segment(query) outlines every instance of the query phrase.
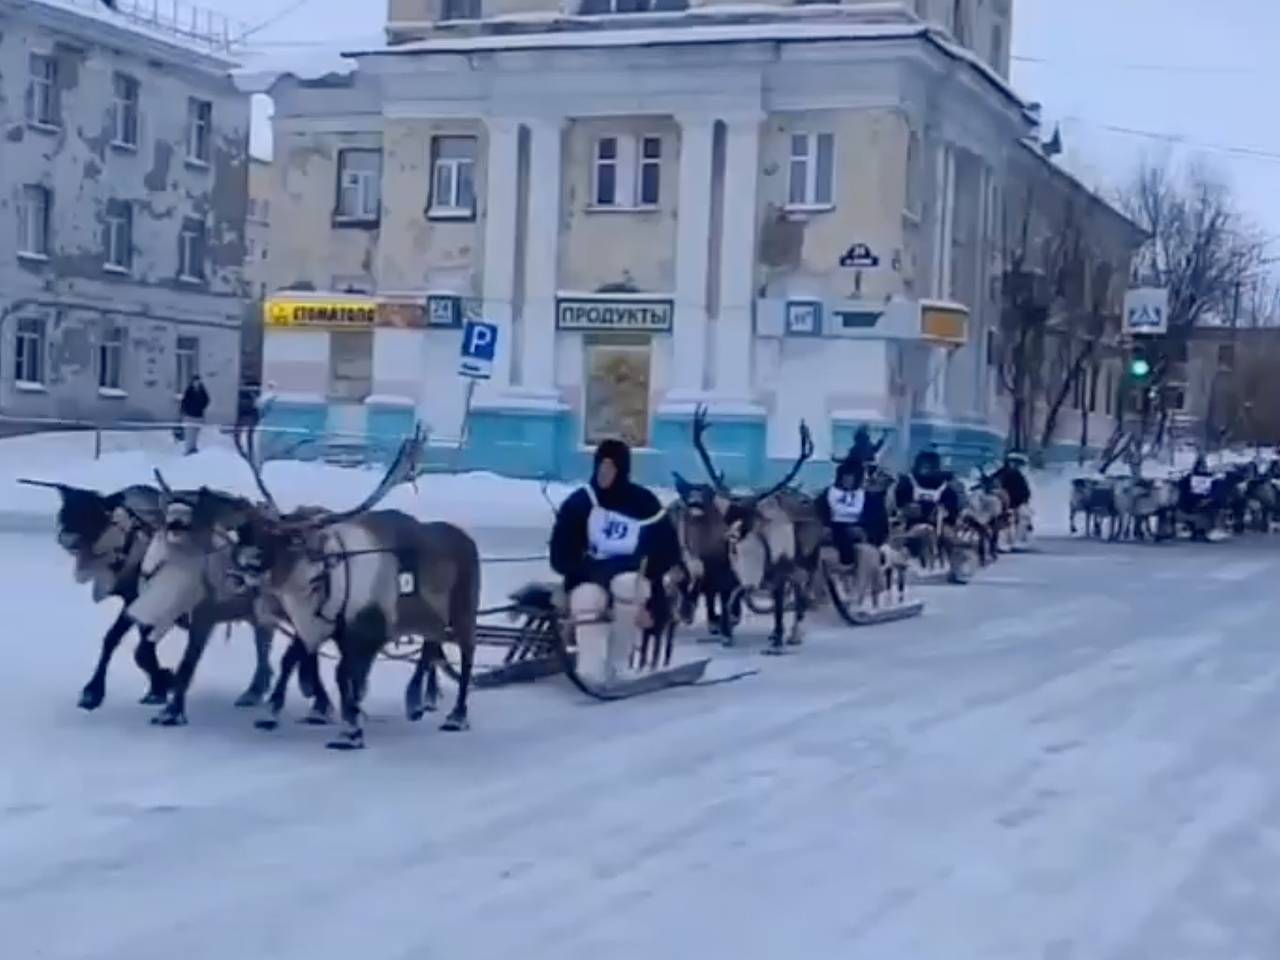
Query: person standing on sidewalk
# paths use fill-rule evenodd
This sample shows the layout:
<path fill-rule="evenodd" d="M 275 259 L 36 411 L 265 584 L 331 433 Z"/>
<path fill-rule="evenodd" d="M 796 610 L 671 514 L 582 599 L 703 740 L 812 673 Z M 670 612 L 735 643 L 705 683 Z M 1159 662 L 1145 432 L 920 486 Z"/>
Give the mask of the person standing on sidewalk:
<path fill-rule="evenodd" d="M 187 456 L 198 451 L 198 437 L 210 399 L 199 375 L 194 375 L 182 396 L 180 408 Z"/>

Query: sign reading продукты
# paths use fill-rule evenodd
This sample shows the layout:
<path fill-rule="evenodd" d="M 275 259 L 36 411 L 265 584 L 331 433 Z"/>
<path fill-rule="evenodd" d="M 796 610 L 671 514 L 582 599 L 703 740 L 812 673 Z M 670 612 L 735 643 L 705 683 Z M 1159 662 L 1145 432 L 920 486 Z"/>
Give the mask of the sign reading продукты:
<path fill-rule="evenodd" d="M 673 301 L 658 299 L 648 300 L 576 299 L 562 298 L 557 301 L 557 327 L 562 330 L 591 331 L 670 332 L 673 325 Z"/>
<path fill-rule="evenodd" d="M 473 379 L 489 379 L 492 374 L 492 369 L 498 338 L 498 329 L 496 325 L 479 320 L 468 320 L 464 326 L 462 339 L 459 372 L 461 376 Z"/>

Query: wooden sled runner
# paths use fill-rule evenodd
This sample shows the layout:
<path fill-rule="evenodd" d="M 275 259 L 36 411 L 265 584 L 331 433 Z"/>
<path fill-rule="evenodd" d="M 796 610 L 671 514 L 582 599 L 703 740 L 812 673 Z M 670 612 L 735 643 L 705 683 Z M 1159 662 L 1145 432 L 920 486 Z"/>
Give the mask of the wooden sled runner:
<path fill-rule="evenodd" d="M 850 598 L 846 596 L 838 574 L 828 566 L 823 573 L 832 604 L 843 621 L 851 626 L 870 626 L 909 618 L 921 615 L 924 610 L 924 602 L 917 600 L 904 600 L 900 602 L 887 602 L 880 606 L 869 609 L 855 606 Z M 884 596 L 892 596 L 888 592 Z"/>

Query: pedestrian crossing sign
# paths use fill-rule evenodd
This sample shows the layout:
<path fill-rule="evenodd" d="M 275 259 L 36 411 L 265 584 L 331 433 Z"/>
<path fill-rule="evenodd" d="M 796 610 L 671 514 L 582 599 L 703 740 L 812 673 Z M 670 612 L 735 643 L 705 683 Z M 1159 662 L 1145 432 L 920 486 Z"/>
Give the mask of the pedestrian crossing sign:
<path fill-rule="evenodd" d="M 1161 335 L 1166 333 L 1168 328 L 1168 294 L 1165 288 L 1135 288 L 1126 293 L 1124 307 L 1124 333 L 1132 335 Z"/>

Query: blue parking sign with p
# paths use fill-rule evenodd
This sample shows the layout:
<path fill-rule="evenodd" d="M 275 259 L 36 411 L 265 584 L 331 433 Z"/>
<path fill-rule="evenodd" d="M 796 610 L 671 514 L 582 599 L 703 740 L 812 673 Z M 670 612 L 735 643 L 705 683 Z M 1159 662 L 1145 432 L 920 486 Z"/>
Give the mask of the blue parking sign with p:
<path fill-rule="evenodd" d="M 490 379 L 492 372 L 492 367 L 495 356 L 498 337 L 498 329 L 496 325 L 478 320 L 469 320 L 464 324 L 459 371 L 461 376 L 476 379 Z"/>

